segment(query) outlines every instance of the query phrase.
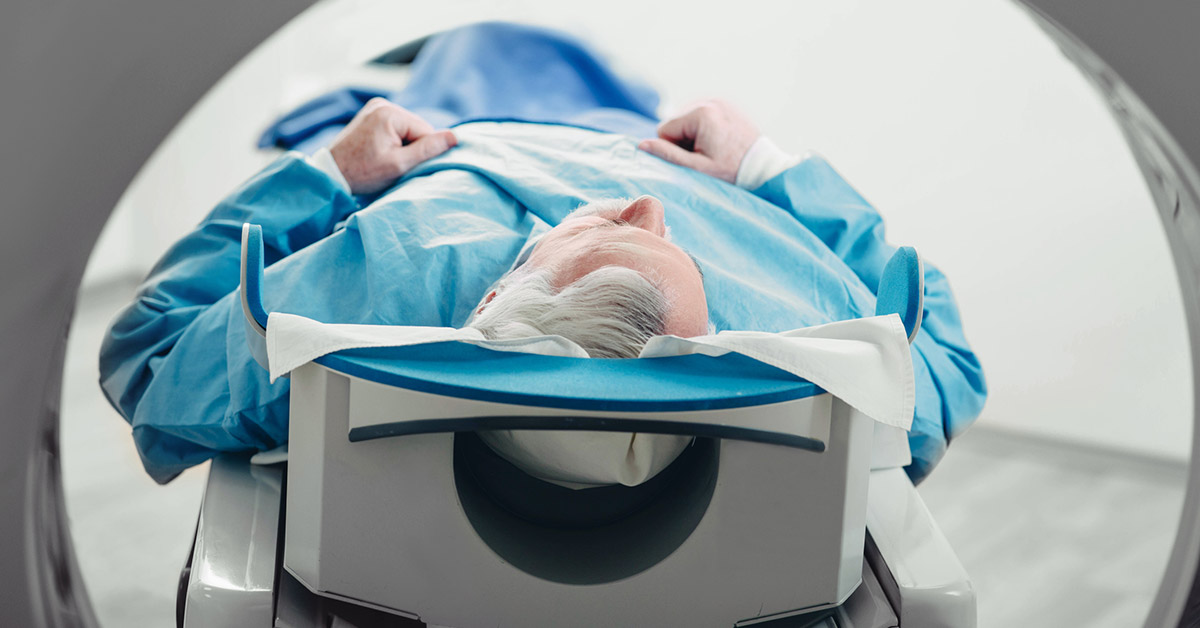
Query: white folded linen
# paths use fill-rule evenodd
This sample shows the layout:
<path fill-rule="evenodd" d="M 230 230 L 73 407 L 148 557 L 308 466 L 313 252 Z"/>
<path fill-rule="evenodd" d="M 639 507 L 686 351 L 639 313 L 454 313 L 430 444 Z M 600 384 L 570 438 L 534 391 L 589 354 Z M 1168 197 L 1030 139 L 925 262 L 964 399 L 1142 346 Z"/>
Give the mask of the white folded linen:
<path fill-rule="evenodd" d="M 696 338 L 652 337 L 638 358 L 651 358 L 698 353 L 715 356 L 734 351 L 810 381 L 877 421 L 874 458 L 888 466 L 908 463 L 909 455 L 903 432 L 911 426 L 915 401 L 915 382 L 907 336 L 900 318 L 894 314 L 838 322 L 777 333 L 728 331 Z M 480 433 L 486 442 L 501 455 L 533 476 L 574 488 L 616 484 L 636 485 L 653 477 L 674 460 L 692 439 L 675 435 L 543 430 L 500 430 Z M 401 346 L 448 341 L 469 342 L 489 349 L 571 357 L 587 357 L 582 348 L 564 337 L 544 336 L 507 340 L 487 340 L 474 328 L 452 328 L 325 324 L 297 315 L 270 313 L 266 343 L 272 381 L 302 365 L 328 353 L 354 348 Z"/>

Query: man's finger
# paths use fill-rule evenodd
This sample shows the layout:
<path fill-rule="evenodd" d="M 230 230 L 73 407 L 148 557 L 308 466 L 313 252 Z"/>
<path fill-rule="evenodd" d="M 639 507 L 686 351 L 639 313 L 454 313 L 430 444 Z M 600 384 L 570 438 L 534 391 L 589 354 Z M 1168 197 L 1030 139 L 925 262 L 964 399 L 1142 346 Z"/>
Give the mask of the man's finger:
<path fill-rule="evenodd" d="M 679 144 L 685 143 L 690 144 L 696 139 L 702 114 L 700 109 L 693 109 L 692 111 L 663 123 L 658 128 L 658 134 L 660 138 Z"/>
<path fill-rule="evenodd" d="M 664 139 L 646 139 L 639 144 L 640 149 L 672 163 L 703 172 L 710 161 L 707 157 L 688 151 Z"/>
<path fill-rule="evenodd" d="M 390 121 L 404 143 L 412 143 L 434 132 L 433 127 L 421 117 L 396 105 L 390 111 Z"/>
<path fill-rule="evenodd" d="M 457 139 L 451 131 L 445 130 L 427 134 L 399 150 L 399 164 L 402 174 L 423 162 L 445 152 L 457 144 Z"/>
<path fill-rule="evenodd" d="M 392 105 L 391 101 L 381 97 L 374 97 L 367 102 L 360 110 L 360 113 L 365 114 L 369 113 L 379 108 Z"/>

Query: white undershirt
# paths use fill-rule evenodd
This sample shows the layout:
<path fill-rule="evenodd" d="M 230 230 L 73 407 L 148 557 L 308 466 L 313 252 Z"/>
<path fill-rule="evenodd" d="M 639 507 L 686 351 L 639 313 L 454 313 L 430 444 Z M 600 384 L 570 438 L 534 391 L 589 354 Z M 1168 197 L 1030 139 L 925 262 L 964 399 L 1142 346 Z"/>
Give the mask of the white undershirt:
<path fill-rule="evenodd" d="M 735 183 L 743 189 L 754 190 L 770 179 L 798 163 L 799 158 L 784 152 L 777 145 L 764 135 L 760 135 L 743 157 L 737 173 Z M 350 187 L 328 148 L 322 148 L 310 156 L 306 157 L 308 164 L 325 173 L 344 190 L 349 193 Z"/>
<path fill-rule="evenodd" d="M 799 161 L 798 157 L 785 153 L 777 145 L 764 135 L 760 135 L 753 145 L 748 149 L 739 166 L 735 182 L 737 186 L 747 190 L 754 190 L 784 171 L 796 165 Z"/>
<path fill-rule="evenodd" d="M 345 192 L 350 193 L 349 185 L 328 148 L 321 148 L 311 156 L 307 156 L 306 159 L 309 165 L 323 172 L 342 188 Z"/>

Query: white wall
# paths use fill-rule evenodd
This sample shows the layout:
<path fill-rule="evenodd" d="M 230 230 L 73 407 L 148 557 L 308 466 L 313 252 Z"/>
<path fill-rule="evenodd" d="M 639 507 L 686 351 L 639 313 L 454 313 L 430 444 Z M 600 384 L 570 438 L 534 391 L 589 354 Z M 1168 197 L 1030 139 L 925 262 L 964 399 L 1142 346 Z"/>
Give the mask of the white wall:
<path fill-rule="evenodd" d="M 913 245 L 950 276 L 961 304 L 969 337 L 985 364 L 992 393 L 982 422 L 993 427 L 1177 458 L 1186 457 L 1190 441 L 1191 377 L 1179 290 L 1149 195 L 1116 127 L 1091 88 L 1019 9 L 1005 2 L 751 2 L 710 4 L 619 0 L 582 15 L 574 3 L 518 1 L 437 3 L 413 13 L 410 3 L 344 0 L 319 4 L 249 57 L 206 97 L 151 160 L 123 200 L 88 277 L 130 269 L 142 273 L 171 241 L 189 229 L 220 197 L 269 158 L 250 149 L 257 134 L 274 115 L 337 84 L 371 79 L 356 64 L 398 43 L 468 20 L 503 18 L 557 25 L 587 35 L 613 54 L 620 67 L 663 87 L 665 112 L 699 97 L 722 96 L 738 102 L 786 149 L 814 148 L 825 154 L 886 216 L 893 242 Z"/>

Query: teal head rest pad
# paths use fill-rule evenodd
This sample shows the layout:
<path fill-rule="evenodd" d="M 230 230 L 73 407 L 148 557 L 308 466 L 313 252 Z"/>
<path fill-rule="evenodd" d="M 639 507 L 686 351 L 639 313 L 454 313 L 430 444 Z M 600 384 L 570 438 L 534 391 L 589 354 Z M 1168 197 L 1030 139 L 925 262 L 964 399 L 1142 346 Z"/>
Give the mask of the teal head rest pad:
<path fill-rule="evenodd" d="M 910 344 L 915 337 L 923 318 L 923 269 L 921 260 L 913 247 L 901 247 L 896 251 L 883 270 L 877 296 L 876 315 L 898 314 L 902 319 Z"/>

